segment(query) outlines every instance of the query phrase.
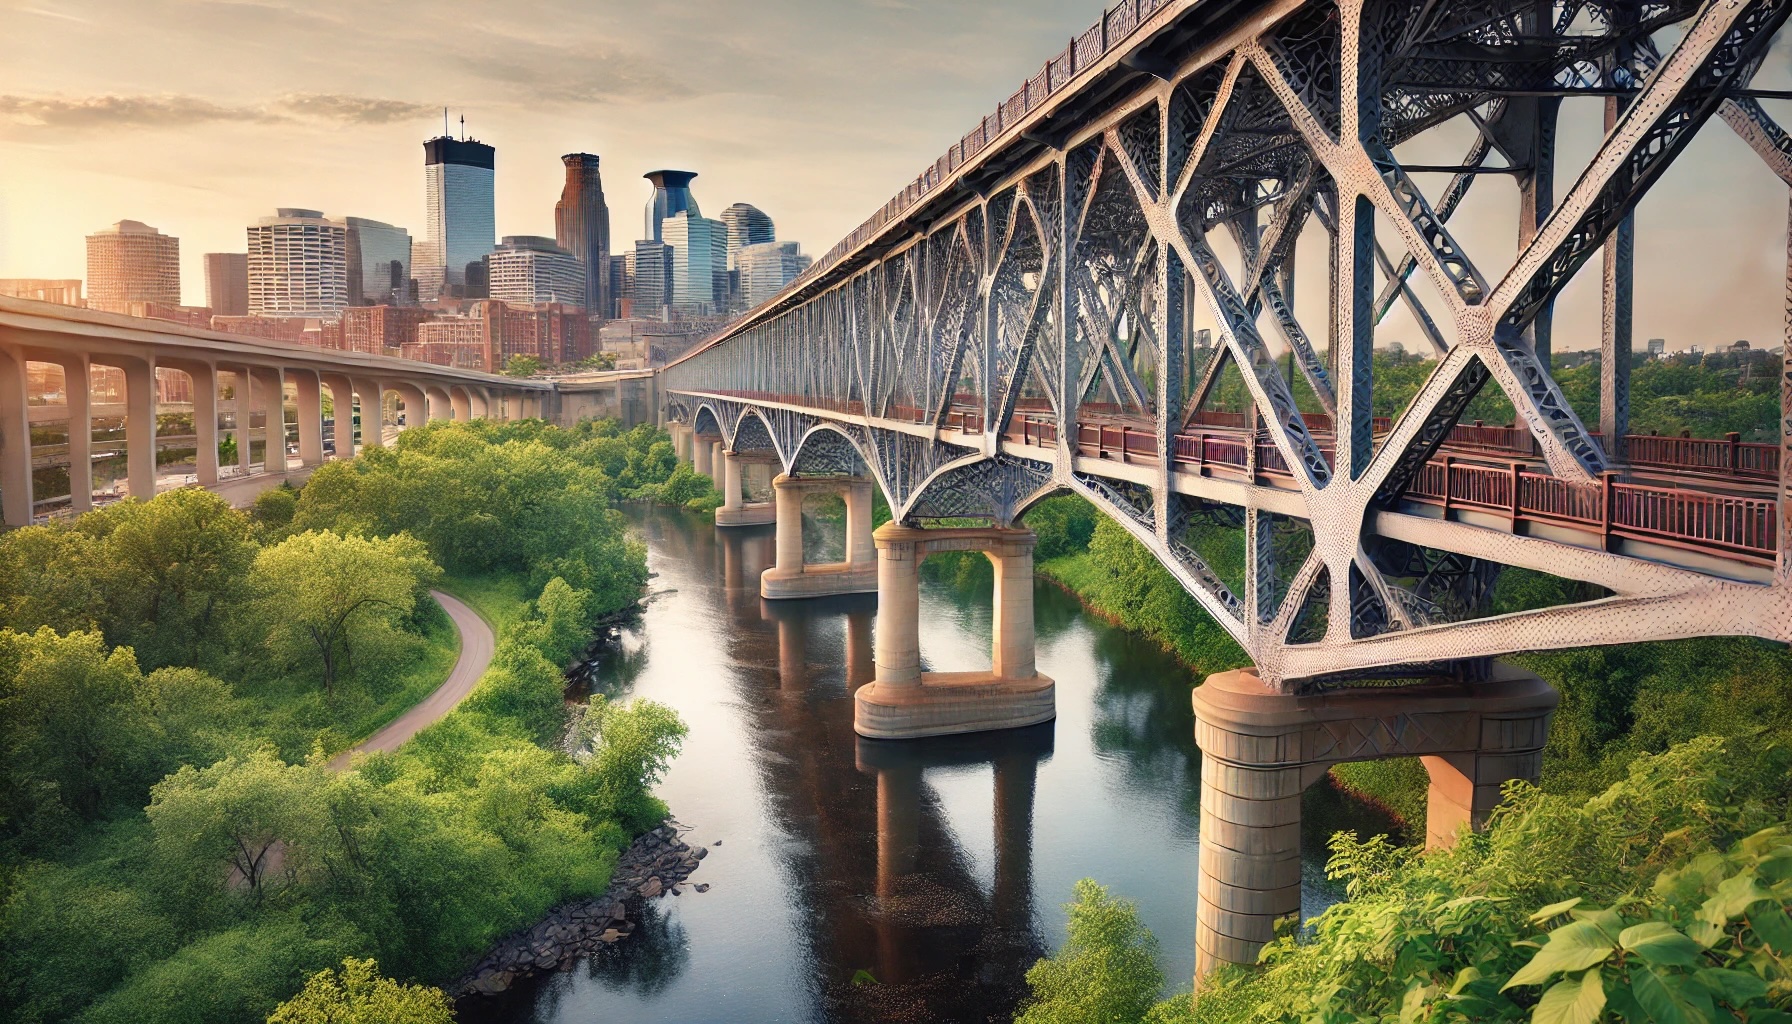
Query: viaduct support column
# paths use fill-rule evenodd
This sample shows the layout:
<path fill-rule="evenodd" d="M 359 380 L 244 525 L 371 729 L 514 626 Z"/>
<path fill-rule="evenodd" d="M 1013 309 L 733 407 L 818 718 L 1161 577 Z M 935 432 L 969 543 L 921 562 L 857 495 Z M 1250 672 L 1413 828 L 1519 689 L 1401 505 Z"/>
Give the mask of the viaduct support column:
<path fill-rule="evenodd" d="M 256 395 L 264 416 L 264 473 L 284 476 L 288 471 L 287 448 L 285 421 L 285 386 L 284 371 L 278 367 L 251 371 L 256 378 Z"/>
<path fill-rule="evenodd" d="M 146 502 L 155 496 L 157 481 L 156 438 L 156 384 L 153 360 L 120 360 L 126 380 L 126 409 L 127 483 L 130 497 Z"/>
<path fill-rule="evenodd" d="M 0 349 L 0 525 L 15 527 L 30 525 L 34 510 L 31 436 L 28 414 L 25 359 L 20 355 Z"/>
<path fill-rule="evenodd" d="M 997 585 L 997 628 L 990 670 L 952 673 L 920 672 L 918 606 L 918 565 L 930 552 L 956 550 L 983 551 L 996 563 L 999 578 L 1005 565 L 1018 565 L 1022 555 L 1029 569 L 1034 538 L 1030 530 L 998 527 L 924 530 L 888 523 L 873 534 L 878 555 L 878 608 L 874 681 L 855 692 L 855 732 L 873 739 L 902 739 L 1016 728 L 1048 721 L 1055 717 L 1055 684 L 1034 669 L 1030 577 L 1023 602 L 1016 598 L 1017 587 Z"/>
<path fill-rule="evenodd" d="M 63 364 L 69 421 L 69 471 L 71 509 L 76 512 L 90 511 L 93 505 L 92 427 L 90 365 L 85 356 L 70 356 Z M 212 374 L 213 439 L 212 462 L 214 482 L 216 475 L 216 424 L 215 403 L 216 393 L 215 374 Z"/>
<path fill-rule="evenodd" d="M 1420 755 L 1432 774 L 1427 846 L 1450 846 L 1462 825 L 1481 826 L 1506 780 L 1537 777 L 1557 692 L 1536 676 L 1498 663 L 1487 682 L 1434 681 L 1414 686 L 1335 691 L 1311 696 L 1278 693 L 1265 687 L 1250 669 L 1212 675 L 1195 691 L 1196 741 L 1202 752 L 1199 888 L 1196 982 L 1218 963 L 1253 963 L 1262 946 L 1273 938 L 1275 920 L 1300 913 L 1300 849 L 1301 793 L 1338 763 Z"/>
<path fill-rule="evenodd" d="M 361 443 L 362 449 L 384 447 L 383 388 L 378 382 L 363 378 L 353 380 L 353 391 L 359 400 L 360 410 Z M 339 415 L 339 425 L 345 418 Z"/>
<path fill-rule="evenodd" d="M 307 371 L 295 371 L 294 376 L 299 454 L 302 466 L 310 468 L 319 465 L 324 461 L 322 423 L 321 385 L 317 374 Z"/>
<path fill-rule="evenodd" d="M 181 366 L 191 377 L 193 393 L 193 415 L 195 435 L 195 476 L 198 484 L 209 487 L 217 484 L 219 478 L 217 397 L 218 389 L 215 368 L 209 364 L 193 363 Z M 89 497 L 92 491 L 89 476 Z M 73 420 L 71 407 L 71 429 Z"/>
<path fill-rule="evenodd" d="M 754 526 L 771 524 L 776 521 L 777 516 L 774 502 L 748 502 L 742 498 L 743 472 L 747 466 L 759 459 L 736 452 L 722 452 L 724 505 L 715 511 L 715 524 L 720 527 Z"/>
<path fill-rule="evenodd" d="M 871 543 L 869 520 L 871 483 L 868 479 L 851 477 L 794 477 L 779 474 L 772 482 L 777 528 L 777 561 L 775 567 L 766 571 L 761 580 L 761 596 L 767 599 L 784 599 L 857 593 L 875 593 L 878 589 L 876 550 Z M 802 523 L 803 500 L 807 494 L 843 492 L 847 505 L 847 559 L 839 563 L 805 564 Z M 855 562 L 855 530 L 863 530 L 863 545 Z"/>
<path fill-rule="evenodd" d="M 234 371 L 234 402 L 239 476 L 247 477 L 250 473 L 252 452 L 251 427 L 254 411 L 253 394 L 255 386 L 251 368 L 243 365 Z"/>

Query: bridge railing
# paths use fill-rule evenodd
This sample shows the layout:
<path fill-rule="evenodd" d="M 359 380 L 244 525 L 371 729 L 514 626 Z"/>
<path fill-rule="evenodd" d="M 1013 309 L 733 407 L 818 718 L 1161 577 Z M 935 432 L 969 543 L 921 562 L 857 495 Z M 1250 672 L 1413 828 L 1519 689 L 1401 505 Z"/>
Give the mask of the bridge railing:
<path fill-rule="evenodd" d="M 1098 23 L 1074 38 L 1060 55 L 1054 57 L 963 137 L 869 218 L 798 276 L 770 302 L 802 288 L 825 273 L 891 223 L 899 219 L 972 158 L 1108 54 L 1121 45 L 1158 10 L 1172 0 L 1123 0 L 1105 11 Z"/>
<path fill-rule="evenodd" d="M 1518 523 L 1542 523 L 1619 538 L 1628 538 L 1724 555 L 1757 564 L 1772 564 L 1777 548 L 1777 504 L 1774 499 L 1736 496 L 1617 481 L 1616 474 L 1608 474 L 1599 486 L 1583 486 L 1526 469 L 1521 462 L 1502 466 L 1459 462 L 1447 455 L 1431 461 L 1419 471 L 1405 495 L 1408 500 L 1441 506 L 1446 513 L 1461 508 L 1504 515 L 1515 530 Z"/>

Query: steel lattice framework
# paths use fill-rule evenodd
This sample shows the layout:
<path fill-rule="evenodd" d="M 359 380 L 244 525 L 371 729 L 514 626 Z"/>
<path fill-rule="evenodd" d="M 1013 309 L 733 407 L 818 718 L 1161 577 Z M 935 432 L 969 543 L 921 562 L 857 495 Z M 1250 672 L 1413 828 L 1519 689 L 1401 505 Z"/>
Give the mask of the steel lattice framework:
<path fill-rule="evenodd" d="M 1044 495 L 1068 490 L 1085 496 L 1134 535 L 1251 654 L 1265 682 L 1291 690 L 1358 677 L 1475 670 L 1482 659 L 1515 651 L 1715 634 L 1792 638 L 1782 497 L 1792 453 L 1781 451 L 1778 491 L 1749 506 L 1719 503 L 1715 515 L 1766 515 L 1761 568 L 1727 564 L 1710 531 L 1652 545 L 1613 537 L 1614 503 L 1643 501 L 1621 488 L 1628 385 L 1632 210 L 1700 130 L 1735 131 L 1781 179 L 1792 182 L 1792 145 L 1748 87 L 1792 0 L 1155 0 L 1130 0 L 1113 9 L 953 150 L 787 291 L 664 372 L 668 416 L 725 438 L 733 450 L 771 449 L 788 472 L 870 468 L 900 520 L 979 516 L 1005 525 Z M 1448 461 L 1443 515 L 1413 502 L 1470 402 L 1491 383 L 1512 401 L 1536 465 L 1510 474 L 1511 528 L 1450 512 Z M 1605 308 L 1600 435 L 1579 420 L 1549 372 L 1551 303 L 1577 273 L 1601 274 Z M 1374 326 L 1399 303 L 1435 349 L 1436 367 L 1404 412 L 1385 424 L 1372 417 Z M 1452 235 L 1449 221 L 1473 186 L 1491 175 L 1519 187 L 1516 261 L 1491 277 Z M 1555 118 L 1563 98 L 1604 97 L 1607 131 L 1578 181 L 1555 195 Z M 1584 581 L 1587 601 L 1542 610 L 1493 615 L 1488 595 L 1503 565 Z M 1324 239 L 1329 319 L 1303 324 L 1293 303 L 1297 240 Z M 1403 167 L 1395 149 L 1438 128 L 1466 123 L 1475 139 L 1458 166 Z M 1188 434 L 1230 364 L 1249 396 L 1234 435 Z M 1552 529 L 1519 530 L 1521 504 L 1551 496 L 1564 523 L 1602 514 L 1606 534 L 1588 543 Z M 1448 185 L 1427 192 L 1413 176 L 1446 172 Z"/>

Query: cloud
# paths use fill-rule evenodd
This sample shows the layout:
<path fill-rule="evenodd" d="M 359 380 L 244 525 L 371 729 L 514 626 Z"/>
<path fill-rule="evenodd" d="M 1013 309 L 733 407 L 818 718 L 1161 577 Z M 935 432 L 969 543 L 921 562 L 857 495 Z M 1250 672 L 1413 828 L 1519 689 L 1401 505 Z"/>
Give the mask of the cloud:
<path fill-rule="evenodd" d="M 270 124 L 288 122 L 297 117 L 348 124 L 384 124 L 430 116 L 436 108 L 408 101 L 341 94 L 293 93 L 270 104 L 225 105 L 197 96 L 174 94 L 124 96 L 104 95 L 83 97 L 0 95 L 0 120 L 8 119 L 26 127 L 75 131 L 128 128 L 181 128 L 210 123 Z"/>
<path fill-rule="evenodd" d="M 0 114 L 27 125 L 50 128 L 73 129 L 132 127 L 182 127 L 213 122 L 275 122 L 283 118 L 260 108 L 223 105 L 194 96 L 165 94 L 131 96 L 105 95 L 73 98 L 0 95 Z"/>
<path fill-rule="evenodd" d="M 299 115 L 353 124 L 386 124 L 432 116 L 439 110 L 435 106 L 398 100 L 339 94 L 296 93 L 282 97 L 278 105 Z"/>

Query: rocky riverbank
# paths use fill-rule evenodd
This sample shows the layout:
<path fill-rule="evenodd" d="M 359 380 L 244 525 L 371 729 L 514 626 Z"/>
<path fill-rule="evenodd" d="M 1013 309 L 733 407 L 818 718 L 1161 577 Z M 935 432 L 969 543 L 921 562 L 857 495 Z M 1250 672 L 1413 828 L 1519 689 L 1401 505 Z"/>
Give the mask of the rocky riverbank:
<path fill-rule="evenodd" d="M 474 968 L 447 989 L 454 998 L 496 994 L 509 988 L 518 978 L 568 968 L 605 945 L 628 937 L 636 929 L 631 914 L 638 918 L 643 902 L 669 892 L 675 895 L 683 891 L 682 885 L 709 851 L 704 847 L 693 847 L 681 840 L 676 822 L 670 821 L 638 838 L 620 857 L 610 886 L 601 896 L 560 906 L 533 927 L 503 938 Z M 706 883 L 692 886 L 697 893 L 708 889 Z"/>

